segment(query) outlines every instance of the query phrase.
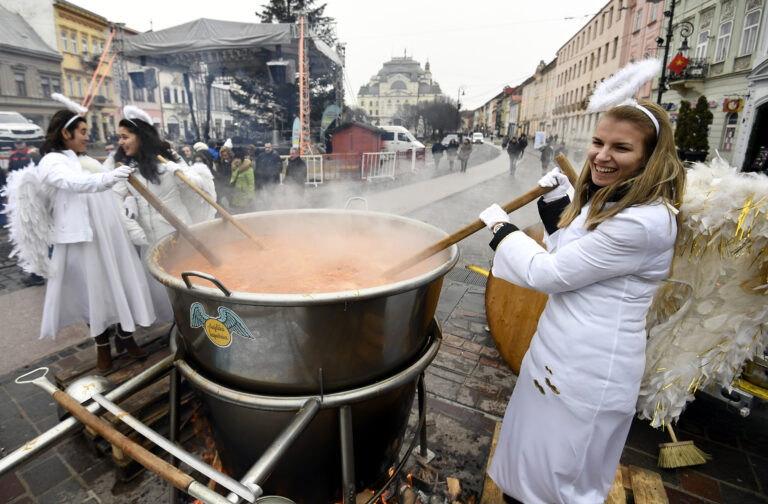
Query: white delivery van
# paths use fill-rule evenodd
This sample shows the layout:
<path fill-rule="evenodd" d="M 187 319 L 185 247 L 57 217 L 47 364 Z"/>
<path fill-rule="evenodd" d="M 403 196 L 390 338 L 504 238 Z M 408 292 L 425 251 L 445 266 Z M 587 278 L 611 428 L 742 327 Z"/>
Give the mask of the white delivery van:
<path fill-rule="evenodd" d="M 382 143 L 384 151 L 395 152 L 405 151 L 415 149 L 423 149 L 425 146 L 414 137 L 405 127 L 399 126 L 379 126 L 384 131 L 381 136 Z"/>

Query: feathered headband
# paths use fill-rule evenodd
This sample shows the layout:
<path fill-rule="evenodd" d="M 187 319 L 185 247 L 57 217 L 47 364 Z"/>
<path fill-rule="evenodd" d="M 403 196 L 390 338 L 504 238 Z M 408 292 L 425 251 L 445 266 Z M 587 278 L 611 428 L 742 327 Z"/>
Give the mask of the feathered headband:
<path fill-rule="evenodd" d="M 632 98 L 643 85 L 657 75 L 661 68 L 661 64 L 658 60 L 649 58 L 626 65 L 612 76 L 601 83 L 595 88 L 589 103 L 587 110 L 592 112 L 606 110 L 612 107 L 622 105 L 634 106 L 646 114 L 654 124 L 657 138 L 660 131 L 658 120 L 648 109 L 638 104 L 636 100 Z"/>
<path fill-rule="evenodd" d="M 137 106 L 133 105 L 126 105 L 123 109 L 123 117 L 130 122 L 135 126 L 139 126 L 134 122 L 134 118 L 140 120 L 146 123 L 151 126 L 153 125 L 153 121 L 147 112 Z"/>
<path fill-rule="evenodd" d="M 66 106 L 66 108 L 75 114 L 65 123 L 64 128 L 69 127 L 72 122 L 78 118 L 84 116 L 88 112 L 87 108 L 75 102 L 63 95 L 59 93 L 54 93 L 50 95 L 52 99 L 60 102 Z"/>

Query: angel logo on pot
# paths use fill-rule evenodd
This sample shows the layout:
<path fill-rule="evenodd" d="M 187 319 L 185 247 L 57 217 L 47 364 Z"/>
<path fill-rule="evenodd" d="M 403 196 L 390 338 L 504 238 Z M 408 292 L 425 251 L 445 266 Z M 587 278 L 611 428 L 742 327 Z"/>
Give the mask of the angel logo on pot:
<path fill-rule="evenodd" d="M 225 307 L 220 306 L 217 308 L 218 314 L 217 318 L 211 317 L 206 313 L 201 303 L 195 301 L 190 308 L 190 326 L 193 328 L 203 327 L 206 334 L 211 342 L 220 347 L 228 347 L 232 341 L 231 334 L 233 333 L 245 338 L 254 339 L 248 328 L 237 314 L 233 311 Z"/>

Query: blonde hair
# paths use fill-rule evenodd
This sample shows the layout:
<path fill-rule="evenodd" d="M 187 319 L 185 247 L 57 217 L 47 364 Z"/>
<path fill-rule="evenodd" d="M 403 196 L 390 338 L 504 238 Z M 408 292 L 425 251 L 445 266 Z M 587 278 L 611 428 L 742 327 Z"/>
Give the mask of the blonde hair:
<path fill-rule="evenodd" d="M 574 188 L 575 192 L 573 200 L 563 213 L 558 224 L 560 228 L 568 226 L 580 213 L 582 208 L 591 197 L 592 201 L 585 222 L 586 229 L 593 230 L 602 222 L 614 216 L 626 208 L 650 203 L 661 200 L 679 209 L 682 202 L 685 184 L 685 169 L 677 155 L 672 128 L 665 111 L 655 103 L 641 101 L 640 105 L 652 113 L 659 123 L 659 134 L 657 139 L 655 126 L 651 120 L 643 111 L 632 105 L 625 105 L 614 107 L 605 112 L 601 120 L 607 117 L 633 124 L 644 133 L 644 147 L 645 159 L 640 170 L 630 177 L 599 189 L 590 195 L 591 177 L 591 162 L 587 159 Z M 609 201 L 616 201 L 613 205 L 606 207 Z M 678 226 L 682 217 L 678 214 Z"/>

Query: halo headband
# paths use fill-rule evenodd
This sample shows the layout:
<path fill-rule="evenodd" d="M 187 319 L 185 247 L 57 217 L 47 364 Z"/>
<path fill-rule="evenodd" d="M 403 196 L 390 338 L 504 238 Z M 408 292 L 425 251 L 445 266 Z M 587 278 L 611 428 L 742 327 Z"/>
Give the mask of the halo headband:
<path fill-rule="evenodd" d="M 65 124 L 64 127 L 65 129 L 69 127 L 73 122 L 79 118 L 81 118 L 83 117 L 79 114 L 75 113 Z"/>
<path fill-rule="evenodd" d="M 658 121 L 651 111 L 639 104 L 635 103 L 634 107 L 638 109 L 648 116 L 652 122 L 655 128 L 657 141 L 659 136 L 660 131 L 660 127 Z"/>

